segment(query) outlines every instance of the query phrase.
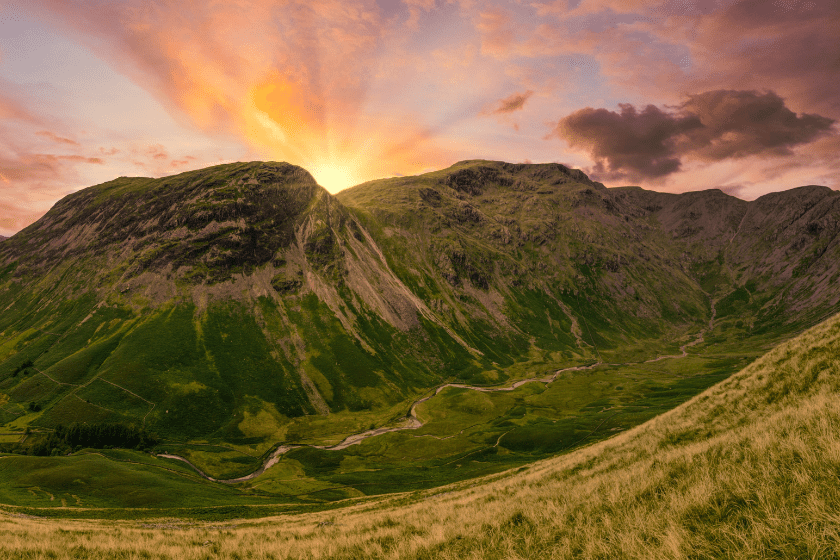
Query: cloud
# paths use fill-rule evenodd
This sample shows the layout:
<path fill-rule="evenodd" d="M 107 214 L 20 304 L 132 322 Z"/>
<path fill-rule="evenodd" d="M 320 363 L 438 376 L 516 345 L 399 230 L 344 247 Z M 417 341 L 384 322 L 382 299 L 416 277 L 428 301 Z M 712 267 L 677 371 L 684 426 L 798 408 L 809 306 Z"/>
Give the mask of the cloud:
<path fill-rule="evenodd" d="M 161 2 L 150 5 L 142 0 L 132 0 L 116 3 L 105 0 L 39 0 L 41 15 L 75 34 L 98 54 L 152 93 L 175 113 L 184 114 L 201 129 L 210 132 L 241 132 L 242 116 L 253 89 L 271 84 L 288 88 L 306 103 L 293 109 L 303 109 L 307 127 L 323 130 L 329 112 L 345 109 L 360 101 L 364 95 L 363 78 L 371 73 L 367 62 L 381 35 L 379 10 L 375 2 L 347 3 L 340 0 L 240 0 L 234 3 L 193 3 Z"/>
<path fill-rule="evenodd" d="M 8 237 L 19 231 L 42 216 L 44 212 L 25 208 L 18 204 L 14 204 L 9 202 L 0 201 L 0 235 Z"/>
<path fill-rule="evenodd" d="M 522 93 L 515 93 L 497 102 L 493 108 L 489 108 L 482 111 L 482 114 L 495 114 L 497 115 L 513 113 L 522 109 L 529 98 L 533 95 L 534 91 L 532 90 L 528 90 Z"/>
<path fill-rule="evenodd" d="M 105 161 L 103 157 L 89 155 L 89 150 L 69 138 L 62 130 L 54 131 L 42 129 L 46 122 L 60 126 L 62 121 L 51 116 L 37 103 L 32 104 L 43 112 L 37 116 L 29 106 L 7 96 L 0 96 L 0 111 L 6 119 L 0 120 L 0 191 L 3 201 L 0 205 L 0 235 L 11 235 L 36 220 L 58 199 L 81 186 L 85 170 L 95 167 L 103 168 Z"/>
<path fill-rule="evenodd" d="M 514 31 L 514 20 L 510 12 L 497 6 L 494 6 L 480 14 L 476 28 L 482 37 L 482 53 L 504 58 L 510 55 L 516 42 L 516 35 Z"/>
<path fill-rule="evenodd" d="M 158 175 L 212 160 L 205 151 L 173 149 L 198 130 L 207 138 L 239 142 L 255 156 L 289 161 L 343 180 L 343 185 L 397 173 L 406 175 L 455 161 L 462 156 L 541 159 L 553 155 L 542 141 L 545 119 L 567 114 L 554 131 L 594 159 L 604 175 L 664 178 L 724 161 L 781 158 L 788 165 L 794 152 L 803 162 L 800 146 L 811 147 L 830 119 L 840 119 L 840 56 L 834 36 L 824 30 L 840 25 L 836 2 L 810 0 L 490 0 L 481 3 L 467 0 L 241 0 L 234 2 L 194 2 L 127 0 L 31 0 L 37 21 L 50 23 L 69 39 L 78 41 L 155 98 L 188 133 L 178 140 L 160 135 L 133 139 L 141 151 L 159 139 L 173 152 L 133 153 L 128 139 L 101 138 L 88 150 L 89 135 L 68 134 L 48 118 L 33 128 L 80 141 L 79 155 L 108 155 L 98 147 L 118 146 L 123 152 L 109 159 Z M 19 124 L 36 117 L 20 104 L 27 94 L 0 87 L 0 114 Z M 500 134 L 487 115 L 520 131 L 513 146 L 510 135 Z M 71 151 L 72 145 L 53 139 L 54 145 L 39 145 L 33 152 Z M 618 99 L 633 103 L 616 111 L 580 107 L 611 107 Z M 776 97 L 749 92 L 771 87 Z M 742 184 L 728 176 L 715 184 Z M 186 152 L 200 157 L 195 163 L 187 163 Z M 498 101 L 482 110 L 485 100 Z"/>
<path fill-rule="evenodd" d="M 146 145 L 140 144 L 133 144 L 126 151 L 125 155 L 126 161 L 146 175 L 154 177 L 161 177 L 205 166 L 210 163 L 206 158 L 200 158 L 193 155 L 173 155 L 167 147 L 160 143 Z M 109 153 L 115 149 L 109 150 L 99 149 L 103 153 Z M 119 149 L 114 153 L 122 153 Z"/>
<path fill-rule="evenodd" d="M 434 9 L 436 5 L 435 0 L 403 0 L 403 3 L 408 7 L 410 16 L 406 24 L 407 27 L 412 28 L 416 28 L 421 15 L 424 13 L 428 13 Z"/>
<path fill-rule="evenodd" d="M 533 12 L 486 7 L 476 27 L 483 39 L 483 52 L 504 61 L 525 57 L 542 59 L 572 54 L 589 55 L 597 60 L 601 74 L 615 87 L 634 98 L 676 102 L 685 92 L 724 89 L 744 90 L 770 88 L 780 93 L 794 110 L 815 112 L 840 119 L 840 97 L 835 86 L 840 80 L 840 54 L 835 36 L 825 30 L 840 27 L 840 9 L 835 1 L 822 0 L 544 0 L 530 4 Z"/>
<path fill-rule="evenodd" d="M 408 168 L 404 159 L 383 161 L 393 144 L 406 143 L 432 123 L 413 120 L 412 109 L 382 115 L 370 90 L 373 84 L 392 89 L 394 99 L 411 86 L 393 81 L 386 44 L 405 46 L 419 24 L 438 17 L 434 0 L 409 0 L 398 6 L 373 0 L 238 0 L 234 2 L 199 3 L 92 0 L 35 0 L 37 14 L 88 46 L 99 57 L 151 93 L 178 121 L 211 135 L 236 137 L 261 157 L 288 161 L 310 169 L 342 167 L 355 183 L 382 176 L 382 168 L 410 173 L 419 168 L 416 161 Z M 417 83 L 418 69 L 413 70 L 410 84 Z M 445 11 L 450 2 L 443 2 L 439 9 Z M 438 76 L 436 66 L 427 76 Z M 417 159 L 409 153 L 399 158 Z"/>
<path fill-rule="evenodd" d="M 80 163 L 97 164 L 104 164 L 104 159 L 97 157 L 87 157 L 79 155 L 63 155 L 41 154 L 36 154 L 36 158 L 53 160 L 58 161 L 68 161 Z"/>
<path fill-rule="evenodd" d="M 835 120 L 814 114 L 798 115 L 785 106 L 785 101 L 774 92 L 759 93 L 751 91 L 717 90 L 689 96 L 688 100 L 680 107 L 683 112 L 696 116 L 704 126 L 692 131 L 688 138 L 688 144 L 685 148 L 701 158 L 713 161 L 731 158 L 740 158 L 753 155 L 771 156 L 778 155 L 790 155 L 792 147 L 810 142 L 829 132 Z"/>
<path fill-rule="evenodd" d="M 155 144 L 146 148 L 145 153 L 146 155 L 154 160 L 169 160 L 169 154 L 167 150 L 163 145 L 159 144 Z"/>
<path fill-rule="evenodd" d="M 643 5 L 615 0 L 613 8 L 634 12 L 642 17 L 636 24 L 617 26 L 615 40 L 601 45 L 605 53 L 602 61 L 613 79 L 648 96 L 664 89 L 672 92 L 723 89 L 760 89 L 770 86 L 798 110 L 816 111 L 840 119 L 840 97 L 836 93 L 836 85 L 840 80 L 840 51 L 835 37 L 825 30 L 840 27 L 840 9 L 835 1 L 782 0 L 770 2 L 765 0 L 703 1 L 680 2 L 669 0 L 648 3 Z M 639 51 L 630 47 L 639 32 L 644 32 L 661 44 L 660 50 L 686 47 L 687 59 L 681 70 L 646 77 L 644 68 L 634 68 L 631 60 Z"/>
<path fill-rule="evenodd" d="M 105 162 L 99 157 L 87 157 L 79 155 L 61 155 L 38 153 L 15 153 L 7 156 L 0 157 L 0 173 L 5 183 L 13 183 L 19 187 L 24 188 L 29 186 L 59 190 L 66 189 L 65 184 L 77 176 L 73 164 L 95 164 L 100 165 Z"/>
<path fill-rule="evenodd" d="M 39 131 L 34 134 L 46 137 L 52 140 L 57 143 L 62 144 L 66 144 L 70 145 L 79 146 L 79 143 L 71 139 L 62 137 L 58 135 L 53 132 L 47 131 Z"/>
<path fill-rule="evenodd" d="M 552 134 L 566 140 L 571 148 L 586 151 L 595 162 L 595 172 L 612 179 L 622 177 L 635 180 L 662 177 L 680 171 L 684 157 L 712 162 L 751 156 L 772 157 L 791 155 L 794 147 L 812 142 L 820 137 L 831 133 L 835 120 L 812 114 L 798 115 L 785 106 L 784 100 L 773 92 L 718 90 L 688 96 L 687 100 L 677 107 L 662 109 L 649 105 L 640 111 L 630 104 L 620 104 L 620 112 L 586 107 L 559 120 Z"/>
<path fill-rule="evenodd" d="M 170 167 L 177 168 L 182 167 L 189 164 L 194 163 L 197 159 L 196 157 L 187 155 L 183 159 L 177 160 L 173 159 L 170 163 Z"/>
<path fill-rule="evenodd" d="M 553 1 L 535 3 L 531 4 L 535 10 L 538 17 L 554 16 L 566 14 L 571 11 L 569 0 L 551 0 Z"/>
<path fill-rule="evenodd" d="M 675 140 L 678 136 L 701 125 L 696 117 L 675 115 L 649 104 L 640 112 L 630 104 L 620 104 L 620 113 L 602 109 L 584 108 L 565 117 L 556 124 L 555 134 L 568 142 L 570 147 L 585 150 L 596 162 L 597 170 L 603 172 L 605 168 L 615 174 L 624 173 L 631 177 L 659 177 L 679 171 L 681 162 Z"/>
<path fill-rule="evenodd" d="M 15 120 L 31 124 L 42 124 L 42 119 L 34 114 L 22 103 L 18 100 L 5 94 L 0 89 L 0 118 Z M 4 88 L 7 84 L 3 81 L 0 81 L 0 87 Z"/>
<path fill-rule="evenodd" d="M 0 234 L 8 236 L 27 226 L 43 214 L 56 199 L 71 192 L 66 185 L 78 179 L 77 164 L 88 163 L 82 156 L 58 156 L 51 154 L 28 153 L 11 151 L 7 144 L 0 154 L 0 189 L 3 195 L 3 200 L 0 204 Z"/>

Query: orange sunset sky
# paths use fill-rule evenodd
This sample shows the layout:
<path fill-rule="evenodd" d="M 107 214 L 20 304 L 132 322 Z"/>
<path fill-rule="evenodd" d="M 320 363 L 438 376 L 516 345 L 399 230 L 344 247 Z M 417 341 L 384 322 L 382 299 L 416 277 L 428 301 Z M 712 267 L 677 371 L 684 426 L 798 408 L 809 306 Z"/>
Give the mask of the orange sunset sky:
<path fill-rule="evenodd" d="M 560 162 L 580 168 L 610 187 L 631 184 L 671 192 L 717 188 L 745 199 L 810 183 L 840 188 L 840 40 L 840 4 L 835 0 L 567 0 L 518 1 L 434 0 L 305 1 L 241 0 L 0 0 L 0 235 L 11 235 L 39 218 L 58 199 L 81 188 L 120 176 L 162 176 L 224 162 L 264 159 L 287 161 L 305 167 L 331 192 L 371 179 L 435 170 L 463 159 L 483 158 L 516 162 Z"/>

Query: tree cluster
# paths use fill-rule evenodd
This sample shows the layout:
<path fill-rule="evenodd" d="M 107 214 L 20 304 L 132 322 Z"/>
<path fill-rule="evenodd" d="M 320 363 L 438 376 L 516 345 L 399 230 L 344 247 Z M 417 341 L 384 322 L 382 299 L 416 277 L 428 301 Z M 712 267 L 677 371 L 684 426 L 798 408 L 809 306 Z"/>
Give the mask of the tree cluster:
<path fill-rule="evenodd" d="M 128 425 L 108 423 L 99 423 L 85 424 L 75 423 L 67 427 L 59 425 L 44 439 L 36 443 L 31 449 L 31 454 L 42 456 L 64 454 L 83 447 L 96 448 L 122 448 L 144 450 L 154 447 L 158 442 L 157 436 L 148 432 L 143 428 L 138 428 L 132 425 Z"/>

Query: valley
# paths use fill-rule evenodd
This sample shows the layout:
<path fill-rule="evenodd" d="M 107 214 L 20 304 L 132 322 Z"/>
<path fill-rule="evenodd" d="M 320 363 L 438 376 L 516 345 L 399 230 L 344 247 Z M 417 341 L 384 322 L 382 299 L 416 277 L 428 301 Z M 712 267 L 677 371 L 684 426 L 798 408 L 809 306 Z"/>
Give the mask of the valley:
<path fill-rule="evenodd" d="M 189 507 L 171 508 L 165 519 L 154 519 L 154 510 L 125 509 L 118 520 L 107 519 L 110 510 L 73 507 L 73 519 L 44 519 L 47 510 L 2 507 L 0 518 L 4 537 L 0 548 L 9 558 L 50 557 L 62 560 L 76 557 L 237 558 L 246 550 L 252 558 L 447 558 L 482 557 L 491 559 L 544 557 L 573 558 L 672 556 L 691 553 L 706 557 L 750 555 L 761 557 L 831 557 L 840 533 L 840 525 L 832 513 L 840 504 L 837 487 L 840 412 L 837 355 L 840 350 L 840 316 L 835 316 L 773 349 L 737 373 L 659 417 L 593 445 L 502 473 L 431 489 L 342 502 L 340 508 L 298 504 L 272 510 L 265 506 L 216 507 L 215 517 Z"/>
<path fill-rule="evenodd" d="M 304 170 L 281 162 L 229 164 L 160 179 L 122 178 L 71 194 L 35 224 L 0 244 L 0 487 L 0 503 L 26 514 L 73 516 L 223 516 L 256 517 L 418 492 L 515 469 L 610 438 L 672 410 L 838 311 L 840 195 L 823 187 L 803 187 L 746 202 L 714 190 L 674 195 L 628 187 L 610 189 L 565 166 L 469 161 L 430 174 L 368 182 L 332 197 Z M 72 444 L 54 434 L 81 424 L 126 427 L 145 437 L 146 445 Z"/>
<path fill-rule="evenodd" d="M 209 481 L 234 484 L 254 479 L 279 462 L 280 456 L 292 450 L 306 447 L 328 451 L 339 451 L 360 443 L 367 439 L 402 430 L 417 430 L 424 427 L 424 421 L 417 416 L 417 407 L 435 397 L 448 388 L 460 389 L 462 392 L 454 398 L 461 402 L 465 401 L 463 391 L 474 391 L 482 393 L 511 392 L 528 383 L 540 383 L 547 389 L 559 376 L 568 372 L 584 372 L 604 366 L 612 368 L 627 368 L 631 366 L 641 366 L 666 360 L 674 360 L 688 357 L 687 348 L 702 343 L 706 328 L 697 335 L 695 340 L 681 346 L 679 355 L 662 355 L 638 363 L 606 364 L 599 362 L 590 365 L 574 366 L 556 371 L 548 377 L 534 377 L 519 380 L 507 386 L 473 386 L 456 383 L 449 383 L 436 387 L 432 393 L 415 401 L 411 405 L 402 426 L 374 428 L 361 433 L 351 435 L 336 445 L 312 445 L 308 446 L 294 445 L 280 445 L 269 456 L 256 471 L 250 474 L 235 479 L 219 480 L 209 476 L 184 457 L 168 454 L 158 454 L 158 457 L 179 460 L 189 465 L 200 475 Z M 566 449 L 570 449 L 590 439 L 598 439 L 598 430 L 605 422 L 601 422 L 589 435 L 582 438 Z M 445 436 L 428 434 L 428 438 L 447 439 L 456 437 L 465 431 Z M 498 447 L 502 438 L 514 430 L 510 430 L 500 436 L 492 447 Z M 709 323 L 709 329 L 713 326 L 715 311 L 714 302 L 712 302 L 712 317 Z M 604 410 L 613 410 L 620 407 L 613 406 Z M 613 427 L 612 431 L 624 429 Z"/>

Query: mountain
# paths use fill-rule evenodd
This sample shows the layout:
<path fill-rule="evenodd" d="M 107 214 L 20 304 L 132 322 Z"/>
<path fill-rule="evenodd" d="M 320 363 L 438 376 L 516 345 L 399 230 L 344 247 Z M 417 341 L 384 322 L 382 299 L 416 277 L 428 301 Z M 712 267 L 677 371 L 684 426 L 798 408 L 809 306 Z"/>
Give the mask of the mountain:
<path fill-rule="evenodd" d="M 826 187 L 812 185 L 765 195 L 751 202 L 741 201 L 716 190 L 675 195 L 646 191 L 636 188 L 618 188 L 618 196 L 646 209 L 672 238 L 699 259 L 695 264 L 695 275 L 704 287 L 713 291 L 719 286 L 726 290 L 735 287 L 721 304 L 734 306 L 732 312 L 744 312 L 748 306 L 757 312 L 756 322 L 785 321 L 784 313 L 791 325 L 812 324 L 837 302 L 836 282 L 840 276 L 837 261 L 840 251 L 837 238 L 840 215 L 840 194 Z M 717 283 L 722 270 L 715 266 L 715 258 L 721 266 L 725 262 L 732 283 Z M 795 316 L 802 318 L 801 324 L 791 319 Z"/>
<path fill-rule="evenodd" d="M 630 188 L 610 189 L 563 165 L 467 161 L 426 175 L 373 181 L 331 196 L 303 169 L 284 163 L 236 163 L 158 179 L 124 177 L 80 191 L 60 200 L 45 216 L 0 246 L 0 423 L 43 430 L 78 422 L 144 426 L 213 473 L 230 449 L 259 456 L 279 442 L 337 442 L 350 434 L 403 421 L 414 400 L 450 380 L 477 385 L 501 384 L 568 365 L 639 361 L 676 352 L 714 323 L 702 342 L 722 348 L 749 343 L 762 348 L 818 322 L 838 308 L 838 193 L 823 187 L 804 187 L 746 202 L 715 190 L 675 195 Z M 217 445 L 206 453 L 194 445 Z"/>

